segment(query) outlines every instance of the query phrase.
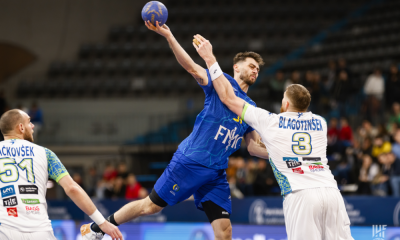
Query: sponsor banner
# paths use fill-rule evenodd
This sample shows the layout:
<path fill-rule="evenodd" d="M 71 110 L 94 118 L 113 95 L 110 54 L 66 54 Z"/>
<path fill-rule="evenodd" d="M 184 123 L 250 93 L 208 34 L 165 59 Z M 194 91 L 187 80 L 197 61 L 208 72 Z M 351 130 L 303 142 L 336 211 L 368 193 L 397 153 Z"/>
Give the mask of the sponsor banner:
<path fill-rule="evenodd" d="M 8 186 L 1 188 L 0 189 L 2 197 L 2 198 L 10 196 L 15 195 L 15 193 L 16 193 L 13 185 L 8 185 Z"/>
<path fill-rule="evenodd" d="M 303 161 L 321 161 L 321 158 L 319 157 L 303 157 L 303 159 L 302 157 Z"/>
<path fill-rule="evenodd" d="M 16 207 L 12 208 L 7 208 L 8 217 L 9 216 L 16 217 L 18 217 L 18 212 Z"/>
<path fill-rule="evenodd" d="M 25 204 L 40 204 L 40 201 L 37 199 L 21 199 L 21 201 Z"/>
<path fill-rule="evenodd" d="M 301 174 L 304 174 L 304 171 L 300 168 L 302 167 L 297 167 L 299 168 L 295 168 L 291 170 L 295 173 Z"/>
<path fill-rule="evenodd" d="M 289 168 L 293 168 L 298 167 L 302 165 L 302 163 L 297 161 L 286 161 L 287 167 Z"/>
<path fill-rule="evenodd" d="M 376 225 L 400 226 L 400 199 L 393 197 L 376 197 L 356 196 L 348 197 L 344 196 L 344 201 L 352 226 L 357 225 L 369 226 Z M 283 197 L 263 197 L 259 198 L 251 197 L 241 199 L 232 199 L 232 210 L 231 219 L 232 223 L 254 224 L 269 225 L 273 224 L 280 225 L 284 224 L 283 201 Z M 136 219 L 135 222 L 207 222 L 208 220 L 203 211 L 197 210 L 193 201 L 185 201 L 175 205 L 167 207 L 157 214 Z M 51 219 L 58 219 L 91 220 L 71 201 L 64 201 L 48 200 L 48 212 Z M 101 213 L 106 216 L 118 211 L 121 207 L 130 202 L 126 200 L 103 200 L 94 202 Z"/>
<path fill-rule="evenodd" d="M 320 165 L 316 164 L 317 165 L 309 165 L 309 168 L 311 172 L 317 172 L 324 171 L 324 167 Z"/>
<path fill-rule="evenodd" d="M 35 185 L 18 185 L 20 195 L 21 194 L 38 194 L 38 187 Z"/>
<path fill-rule="evenodd" d="M 14 196 L 12 197 L 3 199 L 3 206 L 5 207 L 14 206 L 18 205 L 18 202 L 16 196 Z"/>
<path fill-rule="evenodd" d="M 39 206 L 25 206 L 27 216 L 28 215 L 33 214 L 38 215 L 36 214 L 40 214 L 40 210 Z"/>

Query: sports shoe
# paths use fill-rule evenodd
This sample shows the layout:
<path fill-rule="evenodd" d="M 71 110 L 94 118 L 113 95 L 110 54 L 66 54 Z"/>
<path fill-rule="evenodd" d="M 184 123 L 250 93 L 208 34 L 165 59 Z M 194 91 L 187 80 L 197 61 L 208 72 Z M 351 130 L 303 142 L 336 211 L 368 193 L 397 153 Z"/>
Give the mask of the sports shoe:
<path fill-rule="evenodd" d="M 100 240 L 102 239 L 104 235 L 101 232 L 99 233 L 94 232 L 91 228 L 91 225 L 94 223 L 90 223 L 81 226 L 80 231 L 82 236 L 82 240 Z"/>

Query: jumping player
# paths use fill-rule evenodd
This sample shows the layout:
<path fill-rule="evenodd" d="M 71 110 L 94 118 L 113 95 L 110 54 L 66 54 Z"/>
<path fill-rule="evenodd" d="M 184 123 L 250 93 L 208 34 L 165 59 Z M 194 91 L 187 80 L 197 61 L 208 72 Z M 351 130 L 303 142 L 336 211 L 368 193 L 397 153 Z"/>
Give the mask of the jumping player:
<path fill-rule="evenodd" d="M 226 178 L 225 170 L 228 165 L 228 157 L 240 147 L 243 134 L 246 141 L 249 154 L 263 158 L 268 158 L 268 152 L 258 143 L 259 135 L 235 114 L 222 104 L 213 88 L 209 72 L 194 62 L 176 40 L 170 30 L 165 24 L 161 28 L 157 22 L 155 27 L 149 22 L 145 22 L 146 26 L 166 38 L 179 63 L 193 76 L 204 91 L 206 96 L 203 109 L 196 119 L 193 131 L 179 146 L 170 163 L 156 183 L 150 195 L 145 199 L 131 202 L 109 217 L 110 222 L 117 226 L 140 216 L 155 214 L 168 205 L 174 205 L 194 195 L 196 207 L 205 212 L 213 228 L 216 240 L 223 240 L 232 239 L 232 229 L 230 220 L 231 208 L 231 199 L 229 185 Z M 249 87 L 255 82 L 259 72 L 260 65 L 264 65 L 260 54 L 249 52 L 236 54 L 233 62 L 234 78 L 224 74 L 234 89 L 236 95 L 251 105 L 256 105 L 246 94 Z M 101 232 L 95 223 L 90 228 L 94 231 L 88 234 L 82 233 L 83 239 L 88 240 L 97 239 L 94 234 Z"/>
<path fill-rule="evenodd" d="M 221 101 L 232 111 L 259 133 L 263 142 L 269 151 L 270 162 L 284 198 L 283 206 L 288 240 L 353 240 L 350 231 L 350 221 L 343 200 L 336 183 L 327 163 L 326 153 L 327 143 L 327 124 L 323 118 L 307 111 L 312 97 L 306 88 L 298 84 L 289 85 L 284 93 L 280 114 L 275 114 L 248 104 L 242 99 L 237 97 L 230 83 L 219 67 L 215 57 L 212 52 L 212 47 L 209 41 L 197 34 L 195 38 L 199 44 L 193 44 L 199 54 L 205 61 L 208 67 L 214 87 Z"/>
<path fill-rule="evenodd" d="M 0 128 L 5 140 L 0 142 L 0 187 L 2 202 L 0 209 L 0 240 L 56 240 L 47 212 L 47 204 L 45 199 L 48 179 L 51 178 L 61 185 L 65 192 L 79 208 L 91 217 L 91 219 L 100 224 L 101 229 L 115 239 L 122 239 L 122 235 L 118 228 L 107 222 L 81 187 L 72 179 L 67 171 L 56 155 L 49 149 L 39 146 L 33 143 L 33 138 L 34 126 L 30 121 L 29 116 L 24 112 L 17 109 L 12 109 L 3 114 L 0 120 Z"/>

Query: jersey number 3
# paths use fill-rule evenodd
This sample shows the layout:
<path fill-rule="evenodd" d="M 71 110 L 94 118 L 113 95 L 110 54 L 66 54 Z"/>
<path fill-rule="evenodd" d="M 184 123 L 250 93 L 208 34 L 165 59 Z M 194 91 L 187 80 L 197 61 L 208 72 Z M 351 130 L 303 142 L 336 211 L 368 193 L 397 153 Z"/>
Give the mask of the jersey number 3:
<path fill-rule="evenodd" d="M 33 160 L 30 158 L 26 158 L 22 160 L 18 165 L 15 160 L 11 158 L 0 158 L 0 181 L 4 183 L 8 183 L 17 181 L 19 178 L 19 172 L 17 166 L 23 171 L 26 171 L 26 178 L 28 182 L 35 183 L 35 178 L 33 170 Z"/>
<path fill-rule="evenodd" d="M 292 151 L 297 155 L 307 155 L 311 154 L 312 150 L 311 140 L 311 136 L 309 133 L 301 132 L 296 132 L 298 133 L 294 133 L 292 137 L 292 142 L 294 142 L 297 144 L 292 144 Z"/>

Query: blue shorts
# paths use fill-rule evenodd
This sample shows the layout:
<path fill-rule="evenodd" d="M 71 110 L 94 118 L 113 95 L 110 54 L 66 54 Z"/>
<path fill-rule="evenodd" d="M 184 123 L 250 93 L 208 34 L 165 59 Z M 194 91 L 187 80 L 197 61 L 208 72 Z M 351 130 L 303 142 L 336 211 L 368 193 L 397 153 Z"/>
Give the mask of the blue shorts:
<path fill-rule="evenodd" d="M 211 201 L 213 202 L 227 211 L 231 214 L 231 202 L 230 189 L 226 177 L 226 173 L 224 169 L 217 170 L 208 168 L 186 157 L 178 150 L 174 155 L 170 163 L 155 184 L 154 189 L 159 196 L 169 205 L 174 205 L 187 199 L 192 195 L 194 195 L 195 203 L 198 209 L 203 210 L 201 202 Z"/>

